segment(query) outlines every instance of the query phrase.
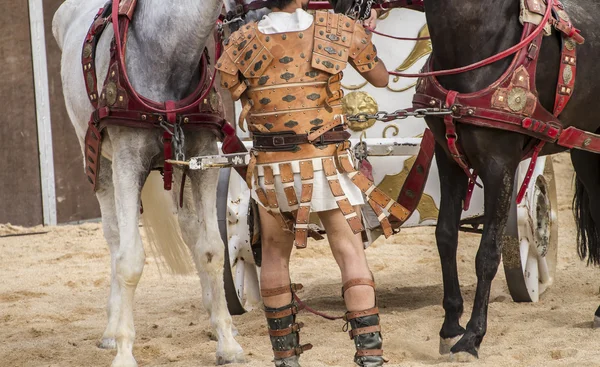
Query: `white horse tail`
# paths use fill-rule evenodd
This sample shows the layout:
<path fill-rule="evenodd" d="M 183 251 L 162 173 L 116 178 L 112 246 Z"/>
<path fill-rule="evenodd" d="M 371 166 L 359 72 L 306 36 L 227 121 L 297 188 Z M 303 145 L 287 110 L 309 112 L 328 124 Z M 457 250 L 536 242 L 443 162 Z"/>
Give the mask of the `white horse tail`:
<path fill-rule="evenodd" d="M 182 237 L 176 214 L 175 204 L 170 192 L 164 191 L 162 176 L 154 170 L 148 177 L 142 191 L 142 203 L 143 207 L 142 222 L 147 240 L 154 255 L 158 260 L 159 267 L 164 264 L 172 273 L 184 275 L 192 273 L 195 269 L 191 261 L 190 253 Z"/>

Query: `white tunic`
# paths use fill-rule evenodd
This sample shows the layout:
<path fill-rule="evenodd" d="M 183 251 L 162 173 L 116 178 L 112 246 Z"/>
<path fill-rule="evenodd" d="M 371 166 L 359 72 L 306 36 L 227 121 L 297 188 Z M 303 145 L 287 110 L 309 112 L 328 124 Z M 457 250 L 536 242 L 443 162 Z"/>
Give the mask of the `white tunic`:
<path fill-rule="evenodd" d="M 271 34 L 302 31 L 308 29 L 314 21 L 314 17 L 302 9 L 297 9 L 294 13 L 280 12 L 273 12 L 266 15 L 263 18 L 258 24 L 258 30 L 262 33 L 267 34 Z M 313 196 L 311 204 L 311 212 L 317 212 L 338 209 L 338 205 L 329 187 L 328 181 L 322 169 L 320 162 L 322 158 L 315 158 L 313 161 L 314 173 Z M 352 182 L 346 174 L 340 173 L 338 176 L 341 186 L 352 205 L 360 205 L 364 204 L 362 193 Z M 275 181 L 275 188 L 281 211 L 286 212 L 291 211 L 286 198 L 283 185 L 279 173 L 279 163 L 269 164 L 273 169 Z M 299 161 L 291 161 L 294 171 L 294 186 L 298 197 L 300 196 L 302 186 L 300 176 L 297 167 Z M 261 165 L 257 165 L 258 169 L 258 183 L 263 189 L 265 188 Z M 255 200 L 260 203 L 254 190 L 252 190 L 252 195 Z"/>

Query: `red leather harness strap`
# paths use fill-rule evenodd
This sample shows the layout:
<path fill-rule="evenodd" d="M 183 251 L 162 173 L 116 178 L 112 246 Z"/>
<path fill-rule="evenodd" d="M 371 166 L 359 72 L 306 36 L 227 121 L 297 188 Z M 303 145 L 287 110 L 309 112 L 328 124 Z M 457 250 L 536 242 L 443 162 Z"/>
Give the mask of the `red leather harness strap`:
<path fill-rule="evenodd" d="M 549 0 L 544 19 L 538 27 L 528 22 L 524 26 L 522 40 L 518 45 L 508 50 L 518 51 L 506 72 L 490 86 L 474 93 L 462 94 L 447 90 L 440 85 L 435 76 L 465 71 L 465 68 L 438 72 L 428 72 L 432 66 L 431 58 L 417 86 L 417 92 L 412 100 L 415 108 L 438 106 L 452 109 L 452 114 L 444 117 L 448 150 L 456 162 L 470 178 L 469 190 L 464 208 L 468 206 L 476 176 L 474 172 L 470 174 L 470 167 L 460 148 L 455 126 L 456 122 L 516 132 L 527 135 L 535 139 L 524 152 L 523 158 L 532 158 L 524 181 L 517 196 L 518 202 L 522 200 L 534 171 L 538 156 L 546 143 L 554 143 L 567 148 L 575 148 L 600 153 L 600 136 L 572 127 L 564 129 L 557 117 L 563 110 L 573 92 L 576 64 L 575 43 L 582 43 L 583 39 L 570 23 L 562 5 L 556 0 Z M 561 53 L 561 64 L 555 106 L 552 114 L 543 108 L 538 100 L 535 85 L 535 77 L 542 37 L 540 27 L 547 23 L 552 9 L 558 18 L 548 22 L 563 33 L 563 45 Z M 503 53 L 467 67 L 470 70 L 507 54 Z"/>
<path fill-rule="evenodd" d="M 95 110 L 91 116 L 85 141 L 86 171 L 89 180 L 96 190 L 96 178 L 99 168 L 102 132 L 107 125 L 114 125 L 134 128 L 157 129 L 164 129 L 163 137 L 165 160 L 173 159 L 173 136 L 177 124 L 180 131 L 209 130 L 222 140 L 224 153 L 246 152 L 245 146 L 235 134 L 235 129 L 222 117 L 218 107 L 219 99 L 217 92 L 213 87 L 215 69 L 211 78 L 208 71 L 208 55 L 206 49 L 201 58 L 200 65 L 200 81 L 195 91 L 189 96 L 179 101 L 156 102 L 139 95 L 132 86 L 126 73 L 125 54 L 128 28 L 134 14 L 137 0 L 115 0 L 110 15 L 106 10 L 110 4 L 99 10 L 84 42 L 82 57 L 83 72 L 89 99 Z M 111 60 L 107 77 L 99 97 L 94 59 L 98 39 L 109 22 L 113 22 L 114 38 L 111 50 Z M 168 191 L 172 186 L 172 165 L 165 161 L 164 166 L 164 186 Z M 221 41 L 216 39 L 216 58 L 220 55 Z M 236 169 L 244 173 L 245 169 Z"/>

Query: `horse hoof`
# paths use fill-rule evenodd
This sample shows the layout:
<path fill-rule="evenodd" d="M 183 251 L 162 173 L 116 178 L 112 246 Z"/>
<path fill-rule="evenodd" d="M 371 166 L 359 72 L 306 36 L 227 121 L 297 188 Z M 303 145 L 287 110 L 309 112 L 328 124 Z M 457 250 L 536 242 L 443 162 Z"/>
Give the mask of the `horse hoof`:
<path fill-rule="evenodd" d="M 101 349 L 112 350 L 112 349 L 116 349 L 116 342 L 115 338 L 103 338 L 97 343 L 97 347 Z"/>
<path fill-rule="evenodd" d="M 593 326 L 594 329 L 600 329 L 600 316 L 595 316 Z"/>
<path fill-rule="evenodd" d="M 458 352 L 456 353 L 451 353 L 450 360 L 452 362 L 467 363 L 476 361 L 478 358 L 472 354 L 467 352 Z"/>
<path fill-rule="evenodd" d="M 243 352 L 240 354 L 238 354 L 232 357 L 218 356 L 217 357 L 217 365 L 222 365 L 234 363 L 246 363 L 245 358 Z"/>
<path fill-rule="evenodd" d="M 235 345 L 233 348 L 227 351 L 217 351 L 217 365 L 223 365 L 233 363 L 245 363 L 245 358 L 243 349 L 239 345 Z"/>
<path fill-rule="evenodd" d="M 111 367 L 138 367 L 138 365 L 136 361 L 133 357 L 132 355 L 126 356 L 121 355 L 117 354 L 112 363 Z"/>
<path fill-rule="evenodd" d="M 462 334 L 451 338 L 441 338 L 440 336 L 439 351 L 440 355 L 447 355 L 451 353 L 451 348 L 460 340 L 463 335 Z"/>

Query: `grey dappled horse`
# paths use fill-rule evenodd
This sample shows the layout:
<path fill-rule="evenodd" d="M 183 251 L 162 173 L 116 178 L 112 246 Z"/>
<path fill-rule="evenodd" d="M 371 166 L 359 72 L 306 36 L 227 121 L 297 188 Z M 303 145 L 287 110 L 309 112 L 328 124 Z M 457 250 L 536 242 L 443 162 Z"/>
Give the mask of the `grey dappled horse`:
<path fill-rule="evenodd" d="M 101 209 L 104 234 L 110 248 L 112 276 L 108 308 L 108 323 L 99 346 L 106 348 L 117 347 L 117 354 L 113 362 L 113 367 L 127 367 L 138 366 L 132 353 L 135 334 L 133 316 L 133 297 L 145 263 L 145 255 L 138 227 L 141 189 L 151 170 L 161 165 L 163 155 L 162 132 L 156 129 L 137 129 L 115 126 L 107 126 L 105 133 L 96 195 Z M 126 53 L 127 72 L 133 86 L 138 93 L 154 101 L 181 100 L 194 90 L 200 79 L 199 64 L 206 42 L 213 33 L 214 26 L 223 4 L 221 0 L 139 0 L 130 28 Z M 232 321 L 226 305 L 223 282 L 224 245 L 219 234 L 215 207 L 218 170 L 188 172 L 190 184 L 186 188 L 183 208 L 179 209 L 163 190 L 159 175 L 151 175 L 147 183 L 156 189 L 144 198 L 145 212 L 154 216 L 153 232 L 169 231 L 171 236 L 157 245 L 181 256 L 186 255 L 185 244 L 190 249 L 200 278 L 203 292 L 203 301 L 218 339 L 216 360 L 220 364 L 244 361 L 243 350 L 234 338 Z M 83 149 L 85 135 L 92 108 L 88 100 L 82 72 L 81 49 L 84 39 L 98 9 L 104 5 L 105 0 L 66 0 L 55 14 L 52 31 L 62 51 L 62 78 L 67 110 Z M 186 156 L 212 155 L 217 153 L 217 140 L 211 132 L 186 132 Z M 96 58 L 99 86 L 105 79 L 110 58 L 109 49 L 113 34 L 112 27 L 107 27 L 98 44 Z M 175 169 L 173 195 L 178 195 L 182 171 Z M 181 236 L 172 216 L 177 211 Z M 177 251 L 177 246 L 184 242 L 183 251 Z"/>

